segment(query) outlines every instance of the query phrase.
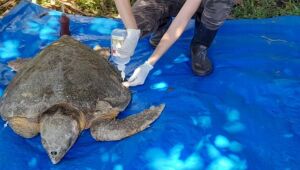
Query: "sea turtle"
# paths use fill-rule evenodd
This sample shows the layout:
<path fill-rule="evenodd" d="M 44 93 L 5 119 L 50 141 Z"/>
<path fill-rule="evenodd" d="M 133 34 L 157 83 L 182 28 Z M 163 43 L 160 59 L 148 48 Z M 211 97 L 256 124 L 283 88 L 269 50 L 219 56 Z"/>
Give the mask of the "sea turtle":
<path fill-rule="evenodd" d="M 31 60 L 18 60 L 10 65 L 20 69 L 15 77 L 6 89 L 1 102 L 0 111 L 2 117 L 16 133 L 26 138 L 30 138 L 35 136 L 40 133 L 43 147 L 45 148 L 53 164 L 58 163 L 75 142 L 81 131 L 89 128 L 93 138 L 99 141 L 110 141 L 119 140 L 132 135 L 145 129 L 154 121 L 158 118 L 164 108 L 164 104 L 153 106 L 139 114 L 135 114 L 121 120 L 116 119 L 117 115 L 126 108 L 131 99 L 131 95 L 130 90 L 123 86 L 121 76 L 107 60 L 96 52 L 72 38 L 68 36 L 64 36 L 56 42 L 44 49 L 35 57 Z"/>

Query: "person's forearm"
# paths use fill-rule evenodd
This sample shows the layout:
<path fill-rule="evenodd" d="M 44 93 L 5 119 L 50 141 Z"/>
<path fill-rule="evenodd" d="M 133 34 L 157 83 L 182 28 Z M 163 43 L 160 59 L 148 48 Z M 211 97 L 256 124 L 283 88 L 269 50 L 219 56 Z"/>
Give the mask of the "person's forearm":
<path fill-rule="evenodd" d="M 119 13 L 121 17 L 123 22 L 124 22 L 127 29 L 138 29 L 137 26 L 136 22 L 131 9 L 130 1 L 128 0 L 114 0 Z"/>
<path fill-rule="evenodd" d="M 186 0 L 185 4 L 183 6 L 178 14 L 170 26 L 167 32 L 165 33 L 157 47 L 152 55 L 148 60 L 148 62 L 152 65 L 154 65 L 160 58 L 173 44 L 182 34 L 189 21 L 192 17 L 199 7 L 201 3 L 201 0 Z"/>

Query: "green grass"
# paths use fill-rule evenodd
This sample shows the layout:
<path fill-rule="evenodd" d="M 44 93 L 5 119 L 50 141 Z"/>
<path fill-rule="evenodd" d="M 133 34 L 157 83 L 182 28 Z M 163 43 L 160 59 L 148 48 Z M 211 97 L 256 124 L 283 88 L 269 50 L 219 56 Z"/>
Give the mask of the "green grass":
<path fill-rule="evenodd" d="M 238 1 L 242 1 L 241 5 L 236 5 L 232 12 L 231 16 L 234 18 L 266 18 L 275 16 L 292 15 L 300 15 L 300 0 L 236 0 Z M 80 9 L 80 10 L 90 14 L 93 16 L 97 16 L 116 17 L 117 15 L 117 11 L 114 4 L 114 0 L 73 0 L 76 4 Z M 51 0 L 38 0 L 38 3 L 45 6 L 49 6 Z M 0 16 L 4 11 L 4 9 L 0 10 Z M 132 4 L 135 0 L 131 0 Z"/>
<path fill-rule="evenodd" d="M 243 3 L 240 5 L 235 7 L 231 15 L 235 18 L 266 18 L 275 16 L 292 15 L 300 15 L 300 1 L 298 0 L 243 0 Z"/>
<path fill-rule="evenodd" d="M 119 14 L 118 13 L 113 0 L 75 0 L 76 4 L 78 4 L 79 7 L 87 12 L 95 14 L 95 16 L 115 17 Z M 130 0 L 132 4 L 133 4 L 135 0 Z"/>

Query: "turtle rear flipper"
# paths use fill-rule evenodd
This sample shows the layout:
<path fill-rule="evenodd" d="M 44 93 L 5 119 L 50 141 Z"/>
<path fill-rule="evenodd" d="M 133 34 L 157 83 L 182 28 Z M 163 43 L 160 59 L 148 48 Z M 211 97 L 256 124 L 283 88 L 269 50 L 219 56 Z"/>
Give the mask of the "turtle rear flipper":
<path fill-rule="evenodd" d="M 145 110 L 142 112 L 138 114 L 132 115 L 124 119 L 120 120 L 103 120 L 94 122 L 91 127 L 91 133 L 93 137 L 95 140 L 100 141 L 111 141 L 120 140 L 135 134 L 149 127 L 152 122 L 153 122 L 159 117 L 165 106 L 166 105 L 162 104 L 161 105 Z"/>
<path fill-rule="evenodd" d="M 105 48 L 98 45 L 97 45 L 92 49 L 95 51 L 107 60 L 109 59 L 110 55 L 110 49 L 109 48 Z"/>
<path fill-rule="evenodd" d="M 19 59 L 9 62 L 8 65 L 11 69 L 17 72 L 20 71 L 21 68 L 23 68 L 23 66 L 27 64 L 31 59 L 27 58 L 19 58 Z"/>

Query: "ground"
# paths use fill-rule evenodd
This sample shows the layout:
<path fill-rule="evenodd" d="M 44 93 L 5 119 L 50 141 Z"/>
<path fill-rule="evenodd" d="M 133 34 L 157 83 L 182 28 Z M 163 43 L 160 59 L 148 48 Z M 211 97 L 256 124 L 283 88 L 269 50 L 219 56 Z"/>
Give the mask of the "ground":
<path fill-rule="evenodd" d="M 264 18 L 276 16 L 289 15 L 300 15 L 300 0 L 235 0 L 238 2 L 231 15 L 231 18 Z M 53 8 L 51 9 L 61 10 L 61 4 L 64 3 L 65 5 L 65 9 L 67 13 L 77 14 L 89 16 L 98 16 L 113 17 L 117 17 L 117 11 L 114 4 L 113 0 L 35 0 L 39 4 L 47 8 Z M 9 11 L 12 7 L 16 5 L 20 0 L 0 0 L 0 16 L 2 16 Z M 51 1 L 55 2 L 55 4 L 51 4 Z M 130 0 L 132 3 L 136 0 Z"/>

